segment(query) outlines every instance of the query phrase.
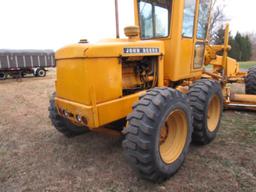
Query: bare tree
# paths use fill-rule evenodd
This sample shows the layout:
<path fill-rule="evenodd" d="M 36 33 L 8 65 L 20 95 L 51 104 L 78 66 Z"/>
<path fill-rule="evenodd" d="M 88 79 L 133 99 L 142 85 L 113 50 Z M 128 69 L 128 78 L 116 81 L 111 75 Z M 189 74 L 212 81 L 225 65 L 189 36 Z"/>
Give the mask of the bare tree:
<path fill-rule="evenodd" d="M 213 0 L 212 6 L 211 9 L 211 15 L 210 19 L 209 28 L 208 38 L 211 43 L 214 43 L 215 36 L 217 35 L 219 29 L 223 27 L 226 21 L 227 23 L 228 19 L 226 16 L 224 11 L 225 7 L 225 2 L 222 0 Z"/>

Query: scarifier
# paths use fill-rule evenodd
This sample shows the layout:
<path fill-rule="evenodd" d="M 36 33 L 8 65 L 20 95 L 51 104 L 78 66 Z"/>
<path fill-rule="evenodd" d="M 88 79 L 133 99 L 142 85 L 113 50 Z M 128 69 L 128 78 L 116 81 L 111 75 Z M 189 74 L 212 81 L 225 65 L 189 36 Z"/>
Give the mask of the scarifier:
<path fill-rule="evenodd" d="M 116 9 L 117 27 L 117 38 L 100 41 L 99 43 L 91 44 L 86 40 L 82 40 L 77 44 L 70 45 L 59 50 L 56 54 L 57 72 L 56 91 L 50 101 L 50 117 L 54 126 L 62 133 L 67 136 L 73 136 L 89 131 L 102 131 L 110 133 L 121 133 L 126 137 L 123 141 L 123 148 L 128 159 L 143 177 L 152 181 L 162 181 L 175 174 L 182 164 L 187 154 L 191 140 L 200 144 L 208 144 L 216 137 L 220 124 L 223 108 L 239 108 L 256 110 L 256 68 L 251 68 L 248 73 L 240 71 L 238 61 L 228 57 L 228 52 L 231 48 L 228 41 L 229 37 L 229 28 L 227 24 L 224 45 L 210 45 L 207 40 L 209 19 L 212 2 L 208 0 L 134 0 L 135 20 L 135 26 L 126 27 L 124 31 L 127 38 L 119 39 L 118 9 Z M 244 83 L 246 88 L 246 94 L 240 94 L 232 93 L 229 87 L 233 83 Z M 216 55 L 220 51 L 224 52 L 222 56 Z M 213 66 L 210 70 L 206 65 Z"/>

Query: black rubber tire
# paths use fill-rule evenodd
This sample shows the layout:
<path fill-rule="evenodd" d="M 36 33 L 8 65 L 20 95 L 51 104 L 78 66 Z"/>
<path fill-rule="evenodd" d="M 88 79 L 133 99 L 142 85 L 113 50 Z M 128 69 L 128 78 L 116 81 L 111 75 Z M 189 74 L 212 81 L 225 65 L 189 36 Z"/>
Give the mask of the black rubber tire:
<path fill-rule="evenodd" d="M 4 72 L 0 72 L 0 80 L 6 80 L 7 78 L 7 74 Z"/>
<path fill-rule="evenodd" d="M 41 68 L 38 68 L 36 71 L 36 76 L 39 77 L 45 77 L 46 75 L 46 70 Z"/>
<path fill-rule="evenodd" d="M 197 143 L 198 144 L 204 145 L 208 144 L 215 139 L 216 136 L 220 126 L 222 114 L 223 112 L 223 97 L 222 90 L 220 85 L 217 81 L 204 79 L 202 79 L 197 81 L 191 86 L 188 94 L 191 107 L 192 107 L 193 125 L 193 130 L 192 138 L 193 142 Z M 219 99 L 221 107 L 220 108 L 220 116 L 216 128 L 213 132 L 210 132 L 208 128 L 208 106 L 211 99 L 214 95 L 217 95 Z"/>
<path fill-rule="evenodd" d="M 245 78 L 246 90 L 246 94 L 256 95 L 256 66 L 253 67 L 249 69 L 247 77 Z"/>
<path fill-rule="evenodd" d="M 85 133 L 89 131 L 90 130 L 86 127 L 80 127 L 73 124 L 71 122 L 64 118 L 59 115 L 55 106 L 55 102 L 54 100 L 55 96 L 55 92 L 50 99 L 50 105 L 48 109 L 49 111 L 49 117 L 51 121 L 53 126 L 61 133 L 67 137 L 72 137 L 80 135 Z"/>
<path fill-rule="evenodd" d="M 128 123 L 126 127 L 123 131 L 125 138 L 123 142 L 123 149 L 129 163 L 131 163 L 139 172 L 141 176 L 145 179 L 156 182 L 160 182 L 165 180 L 175 174 L 182 165 L 188 152 L 192 133 L 192 122 L 191 109 L 188 102 L 187 96 L 174 89 L 168 88 L 155 88 L 150 90 L 143 96 L 140 99 L 133 107 L 133 111 L 127 118 Z M 161 157 L 159 147 L 159 136 L 161 127 L 165 120 L 172 110 L 175 110 L 180 108 L 186 115 L 188 126 L 187 136 L 186 138 L 185 145 L 181 154 L 176 161 L 170 164 L 166 164 Z"/>

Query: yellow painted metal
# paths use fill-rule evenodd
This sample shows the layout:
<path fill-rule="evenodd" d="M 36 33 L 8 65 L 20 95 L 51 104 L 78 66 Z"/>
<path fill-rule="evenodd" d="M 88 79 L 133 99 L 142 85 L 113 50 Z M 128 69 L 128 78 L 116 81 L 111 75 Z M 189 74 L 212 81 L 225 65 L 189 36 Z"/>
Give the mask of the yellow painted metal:
<path fill-rule="evenodd" d="M 161 158 L 166 164 L 170 164 L 174 162 L 178 159 L 182 152 L 186 143 L 188 130 L 188 124 L 186 116 L 184 112 L 180 110 L 175 110 L 169 115 L 160 131 L 159 149 Z"/>
<path fill-rule="evenodd" d="M 232 109 L 245 110 L 249 110 L 256 111 L 256 95 L 240 94 L 232 93 L 229 87 L 225 87 L 225 88 L 223 91 L 223 95 L 225 96 L 225 100 L 224 104 L 225 109 Z"/>
<path fill-rule="evenodd" d="M 127 97 L 123 97 L 122 89 L 124 84 L 122 74 L 122 65 L 120 62 L 120 57 L 127 57 L 156 56 L 158 57 L 157 72 L 158 70 L 158 82 L 157 86 L 163 86 L 164 82 L 163 70 L 163 61 L 164 50 L 162 42 L 154 41 L 146 41 L 148 42 L 129 40 L 105 40 L 104 42 L 94 45 L 86 44 L 82 47 L 80 44 L 68 46 L 60 50 L 56 53 L 57 65 L 57 76 L 56 87 L 57 97 L 56 102 L 57 106 L 72 113 L 84 116 L 88 119 L 88 128 L 96 128 L 106 124 L 125 117 L 131 112 L 133 103 L 138 99 L 138 95 L 136 94 Z M 160 52 L 158 53 L 147 53 L 142 55 L 138 53 L 130 54 L 126 54 L 122 51 L 124 47 L 147 48 L 159 48 Z"/>
<path fill-rule="evenodd" d="M 55 100 L 55 102 L 57 109 L 65 110 L 74 115 L 74 116 L 68 118 L 71 121 L 77 121 L 75 115 L 79 115 L 87 118 L 88 125 L 87 123 L 88 128 L 95 127 L 95 122 L 93 110 L 93 106 L 88 106 L 83 104 L 79 104 L 76 102 L 69 101 L 66 99 L 62 99 L 58 97 L 56 97 Z M 59 114 L 61 114 L 60 112 Z M 66 118 L 68 117 L 64 117 Z"/>
<path fill-rule="evenodd" d="M 214 95 L 211 99 L 208 106 L 208 112 L 207 121 L 208 129 L 210 132 L 214 132 L 216 129 L 219 121 L 221 117 L 220 115 L 221 113 L 221 105 L 219 97 L 216 95 Z"/>
<path fill-rule="evenodd" d="M 62 99 L 58 97 L 55 98 L 55 102 L 58 109 L 61 109 L 73 114 L 73 117 L 69 117 L 68 119 L 77 123 L 79 123 L 75 118 L 76 114 L 86 118 L 88 123 L 89 124 L 85 125 L 92 129 L 96 128 L 100 128 L 99 127 L 120 119 L 125 118 L 132 110 L 132 105 L 138 100 L 141 95 L 145 94 L 145 91 L 142 91 L 135 94 L 106 102 L 100 104 L 96 104 L 90 105 L 79 104 L 76 102 L 69 101 L 65 99 Z"/>
<path fill-rule="evenodd" d="M 99 119 L 100 125 L 104 125 L 113 121 L 118 120 L 122 118 L 125 118 L 127 115 L 128 114 L 132 112 L 132 105 L 138 100 L 141 95 L 145 94 L 145 91 L 134 94 L 112 101 L 111 101 L 101 104 L 97 106 L 98 110 Z"/>
<path fill-rule="evenodd" d="M 230 96 L 231 102 L 240 102 L 248 104 L 256 104 L 256 95 L 240 94 L 231 94 L 231 98 Z"/>
<path fill-rule="evenodd" d="M 207 42 L 206 47 L 205 59 L 205 63 L 206 65 L 210 64 L 214 65 L 218 65 L 222 66 L 223 65 L 222 62 L 214 62 L 217 58 L 218 57 L 217 54 L 218 52 L 223 51 L 225 47 L 223 46 L 225 45 L 209 45 Z M 228 46 L 228 50 L 231 50 L 231 46 Z"/>
<path fill-rule="evenodd" d="M 229 25 L 227 25 L 225 29 L 224 44 L 225 45 L 211 45 L 207 44 L 206 49 L 206 51 L 205 62 L 214 66 L 214 71 L 219 71 L 223 69 L 224 70 L 224 74 L 221 74 L 223 79 L 224 77 L 227 81 L 230 77 L 231 78 L 241 77 L 240 72 L 240 66 L 238 62 L 236 60 L 229 57 L 228 58 L 228 53 L 231 49 L 231 47 L 229 45 Z M 218 56 L 216 52 L 223 51 L 223 56 Z"/>
<path fill-rule="evenodd" d="M 89 44 L 72 44 L 74 45 L 69 45 L 58 50 L 55 54 L 55 59 L 57 60 L 65 58 L 66 59 L 74 59 L 74 58 L 76 59 L 85 57 L 85 54 L 89 46 Z"/>
<path fill-rule="evenodd" d="M 196 42 L 196 38 L 188 38 L 182 37 L 183 17 L 184 1 L 173 1 L 172 5 L 172 9 L 170 25 L 170 35 L 165 38 L 159 38 L 158 40 L 164 43 L 165 52 L 164 59 L 164 76 L 165 80 L 176 81 L 183 79 L 194 78 L 200 77 L 202 74 L 202 69 L 193 69 L 194 47 Z M 135 9 L 135 24 L 139 26 L 140 25 L 139 21 L 138 8 L 138 1 L 136 0 L 134 1 Z M 195 28 L 197 28 L 197 17 L 195 17 Z M 199 0 L 197 0 L 197 8 L 199 4 Z M 196 12 L 198 12 L 198 8 L 197 10 Z"/>
<path fill-rule="evenodd" d="M 82 59 L 70 59 L 66 60 L 62 60 L 57 62 L 57 80 L 55 84 L 56 86 L 56 93 L 57 97 L 64 98 L 68 100 L 77 102 L 78 103 L 90 105 L 91 103 L 89 93 L 89 84 L 85 83 L 88 82 L 88 77 L 85 73 L 86 71 L 84 63 Z M 87 92 L 83 90 L 88 90 Z"/>
<path fill-rule="evenodd" d="M 57 51 L 55 56 L 56 56 L 57 61 L 62 59 L 75 58 L 117 58 L 121 56 L 156 56 L 161 54 L 163 55 L 165 54 L 164 43 L 161 41 L 153 40 L 149 40 L 145 41 L 134 39 L 105 39 L 93 44 L 76 44 L 68 46 L 65 47 Z M 160 53 L 142 53 L 144 54 L 139 53 L 125 54 L 123 50 L 125 48 L 158 48 L 160 49 Z"/>
<path fill-rule="evenodd" d="M 95 92 L 96 98 L 96 103 L 100 103 L 121 97 L 122 95 L 122 87 L 121 66 L 119 62 L 118 58 L 100 58 L 96 59 L 73 59 L 57 60 L 57 81 L 56 86 L 57 96 L 72 101 L 82 104 L 88 105 L 92 105 L 91 95 L 91 89 L 93 88 Z"/>
<path fill-rule="evenodd" d="M 227 57 L 226 69 L 226 73 L 225 76 L 228 77 L 233 77 L 237 76 L 237 75 L 240 71 L 240 66 L 238 62 L 236 60 L 229 57 Z"/>
<path fill-rule="evenodd" d="M 74 114 L 81 114 L 87 118 L 89 128 L 96 128 L 124 117 L 131 112 L 133 103 L 138 100 L 139 93 L 128 96 L 123 96 L 123 87 L 129 87 L 131 82 L 139 82 L 135 77 L 126 77 L 122 67 L 121 58 L 154 57 L 158 58 L 157 78 L 159 87 L 173 83 L 181 81 L 188 81 L 192 82 L 203 77 L 203 68 L 194 69 L 195 46 L 197 42 L 205 43 L 205 39 L 201 40 L 196 37 L 197 31 L 200 0 L 196 0 L 196 6 L 194 22 L 194 36 L 191 38 L 186 38 L 182 36 L 184 1 L 173 0 L 170 21 L 170 33 L 168 37 L 151 40 L 143 40 L 138 37 L 123 39 L 106 39 L 94 44 L 86 43 L 81 43 L 67 46 L 61 49 L 56 52 L 57 70 L 56 93 L 56 104 L 59 108 L 64 109 Z M 227 53 L 230 48 L 228 45 L 228 28 L 227 26 L 225 38 L 225 44 L 214 46 L 207 44 L 205 54 L 205 62 L 213 65 L 213 71 L 206 74 L 208 78 L 215 78 L 222 81 L 223 88 L 228 79 L 237 80 L 243 78 L 246 74 L 239 73 L 239 64 L 234 60 L 227 57 Z M 157 53 L 125 53 L 123 48 L 157 48 L 161 51 Z M 138 5 L 138 0 L 134 0 L 135 18 L 135 24 L 140 27 Z M 224 49 L 224 57 L 217 56 L 217 52 Z M 185 85 L 180 84 L 178 89 L 185 92 L 188 90 L 181 87 Z M 220 79 L 219 76 L 223 77 L 222 69 L 224 69 L 224 78 Z M 70 121 L 76 121 L 73 117 Z"/>
<path fill-rule="evenodd" d="M 209 63 L 215 66 L 213 67 L 216 67 L 216 69 L 224 69 L 225 67 L 225 77 L 228 77 L 229 78 L 238 76 L 238 73 L 240 73 L 240 66 L 238 62 L 236 60 L 229 57 L 228 57 L 225 59 L 221 56 L 216 56 L 216 59 L 213 60 Z M 223 64 L 223 60 L 226 60 L 225 61 Z M 225 64 L 225 66 L 222 65 Z M 220 67 L 222 68 L 217 68 Z"/>
<path fill-rule="evenodd" d="M 229 24 L 226 25 L 224 40 L 224 48 L 222 60 L 222 65 L 224 68 L 224 73 L 227 78 L 228 74 L 228 54 L 229 38 Z"/>

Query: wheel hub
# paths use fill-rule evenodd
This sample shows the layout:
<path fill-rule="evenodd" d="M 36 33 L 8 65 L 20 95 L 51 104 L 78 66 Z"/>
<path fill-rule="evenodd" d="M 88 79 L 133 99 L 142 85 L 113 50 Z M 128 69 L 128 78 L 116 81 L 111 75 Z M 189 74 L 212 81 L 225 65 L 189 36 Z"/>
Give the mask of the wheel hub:
<path fill-rule="evenodd" d="M 221 111 L 221 105 L 219 97 L 216 95 L 212 97 L 209 103 L 208 108 L 207 121 L 208 129 L 210 132 L 214 132 L 216 129 L 218 125 L 220 117 Z"/>
<path fill-rule="evenodd" d="M 166 164 L 170 164 L 177 160 L 182 152 L 187 140 L 188 124 L 186 118 L 186 116 L 184 112 L 180 110 L 176 110 L 170 114 L 166 120 L 160 132 L 160 139 L 159 143 L 160 147 L 160 155 L 162 159 Z"/>

